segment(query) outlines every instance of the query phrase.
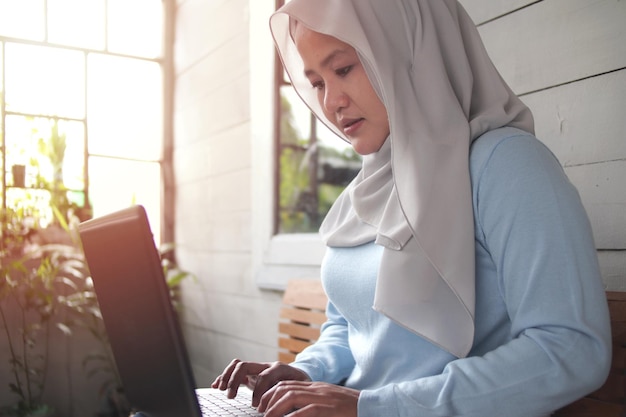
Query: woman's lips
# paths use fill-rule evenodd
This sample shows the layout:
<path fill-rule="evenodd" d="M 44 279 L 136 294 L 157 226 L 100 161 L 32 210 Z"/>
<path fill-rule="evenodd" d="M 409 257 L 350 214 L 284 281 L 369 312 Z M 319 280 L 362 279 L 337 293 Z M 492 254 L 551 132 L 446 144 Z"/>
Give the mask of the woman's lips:
<path fill-rule="evenodd" d="M 348 122 L 343 125 L 343 132 L 348 136 L 354 135 L 354 134 L 362 125 L 365 119 L 361 118 L 360 118 Z"/>

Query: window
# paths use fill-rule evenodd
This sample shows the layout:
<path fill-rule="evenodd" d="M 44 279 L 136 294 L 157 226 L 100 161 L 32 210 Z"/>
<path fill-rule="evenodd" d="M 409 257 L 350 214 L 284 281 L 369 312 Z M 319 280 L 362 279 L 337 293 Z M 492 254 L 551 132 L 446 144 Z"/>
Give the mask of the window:
<path fill-rule="evenodd" d="M 254 70 L 250 72 L 251 100 L 251 119 L 253 188 L 253 255 L 255 275 L 258 286 L 264 288 L 284 289 L 289 278 L 319 278 L 319 269 L 325 248 L 317 232 L 330 204 L 360 168 L 360 159 L 348 144 L 343 142 L 315 119 L 290 86 L 277 57 L 268 28 L 268 16 L 283 4 L 282 0 L 264 0 L 250 2 L 250 38 L 251 66 Z M 341 175 L 331 177 L 329 173 Z"/>
<path fill-rule="evenodd" d="M 22 0 L 0 0 L 0 76 L 1 204 L 3 208 L 24 210 L 52 222 L 52 206 L 78 214 L 81 219 L 100 215 L 137 203 L 146 205 L 157 240 L 160 235 L 161 173 L 164 133 L 164 2 L 160 0 Z"/>
<path fill-rule="evenodd" d="M 349 144 L 342 141 L 323 124 L 316 119 L 296 94 L 281 66 L 276 64 L 275 73 L 275 112 L 277 116 L 274 128 L 277 155 L 276 160 L 277 181 L 275 203 L 276 208 L 275 233 L 316 233 L 329 208 L 348 183 L 354 178 L 361 166 L 360 158 Z M 276 0 L 276 8 L 282 7 L 286 0 Z"/>

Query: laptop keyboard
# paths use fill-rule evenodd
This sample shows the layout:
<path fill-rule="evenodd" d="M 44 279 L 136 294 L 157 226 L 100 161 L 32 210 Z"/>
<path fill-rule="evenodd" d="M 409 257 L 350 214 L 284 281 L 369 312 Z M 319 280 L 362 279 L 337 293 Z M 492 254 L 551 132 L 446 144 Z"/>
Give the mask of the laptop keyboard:
<path fill-rule="evenodd" d="M 201 410 L 204 417 L 226 416 L 247 417 L 251 416 L 260 417 L 264 415 L 256 411 L 251 405 L 251 397 L 248 395 L 239 395 L 233 399 L 228 399 L 223 391 L 215 390 L 202 390 L 198 395 L 198 399 Z"/>

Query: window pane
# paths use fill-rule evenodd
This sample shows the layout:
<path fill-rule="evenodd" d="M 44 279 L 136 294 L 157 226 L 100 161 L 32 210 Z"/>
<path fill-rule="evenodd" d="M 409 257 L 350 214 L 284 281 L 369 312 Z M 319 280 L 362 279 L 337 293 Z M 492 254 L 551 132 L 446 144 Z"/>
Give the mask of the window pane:
<path fill-rule="evenodd" d="M 48 47 L 6 43 L 6 72 L 5 76 L 6 88 L 6 111 L 52 115 L 74 118 L 82 118 L 84 114 L 84 55 L 80 52 Z"/>
<path fill-rule="evenodd" d="M 108 51 L 151 58 L 156 58 L 162 56 L 163 20 L 163 0 L 108 0 Z"/>
<path fill-rule="evenodd" d="M 24 186 L 50 189 L 54 186 L 80 191 L 84 191 L 84 127 L 82 122 L 18 116 L 6 116 L 6 158 L 7 170 L 12 170 L 6 173 L 7 177 L 12 179 L 9 184 L 17 186 L 11 166 L 16 165 L 22 165 L 26 166 Z"/>
<path fill-rule="evenodd" d="M 44 40 L 45 35 L 44 30 L 45 27 L 44 22 L 45 17 L 44 10 L 44 0 L 0 0 L 0 35 L 11 37 L 35 40 Z"/>
<path fill-rule="evenodd" d="M 48 40 L 53 43 L 63 44 L 77 47 L 81 47 L 93 49 L 104 49 L 105 41 L 105 15 L 104 0 L 47 0 L 48 20 Z"/>
<path fill-rule="evenodd" d="M 6 191 L 7 207 L 16 211 L 20 210 L 27 216 L 31 216 L 39 220 L 40 226 L 44 227 L 52 223 L 54 216 L 51 207 L 51 194 L 48 190 L 27 188 L 8 188 Z"/>
<path fill-rule="evenodd" d="M 357 174 L 361 168 L 362 162 L 361 156 L 356 153 L 350 144 L 341 139 L 334 133 L 319 121 L 316 121 L 317 126 L 318 160 L 318 181 L 319 207 L 320 217 L 324 218 L 332 204 L 343 190 L 352 180 Z"/>
<path fill-rule="evenodd" d="M 6 119 L 6 177 L 11 188 L 7 191 L 7 206 L 14 208 L 31 206 L 46 218 L 52 215 L 48 205 L 53 205 L 65 213 L 71 208 L 75 209 L 84 205 L 84 127 L 82 122 L 8 115 Z"/>
<path fill-rule="evenodd" d="M 160 217 L 161 185 L 160 165 L 156 163 L 129 161 L 110 158 L 92 157 L 89 160 L 89 175 L 90 181 L 89 192 L 90 200 L 92 204 L 94 217 L 98 217 L 134 204 L 142 204 L 146 209 L 150 218 L 151 226 L 156 241 L 160 242 Z"/>
<path fill-rule="evenodd" d="M 54 199 L 52 194 L 49 190 L 33 188 L 17 188 L 11 187 L 6 190 L 7 200 L 7 207 L 13 210 L 22 210 L 26 216 L 32 216 L 40 221 L 40 226 L 44 227 L 52 223 L 55 219 L 55 215 L 51 207 L 54 205 L 58 207 L 57 203 L 58 199 Z M 68 203 L 73 206 L 72 213 L 76 215 L 81 222 L 91 218 L 91 213 L 87 210 L 83 209 L 84 205 L 84 192 L 66 191 L 62 197 L 67 198 Z M 69 211 L 63 213 L 69 214 Z"/>
<path fill-rule="evenodd" d="M 69 207 L 94 205 L 94 215 L 100 215 L 137 202 L 145 205 L 158 236 L 160 219 L 161 179 L 159 162 L 162 153 L 163 95 L 163 78 L 161 64 L 164 11 L 163 0 L 0 0 L 0 36 L 15 37 L 15 41 L 1 44 L 0 69 L 0 85 L 6 89 L 0 96 L 5 102 L 8 115 L 0 115 L 0 123 L 5 122 L 6 136 L 0 149 L 0 174 L 6 197 L 0 204 L 10 207 L 23 207 L 45 218 L 51 218 L 50 206 L 64 201 Z M 90 201 L 86 203 L 85 160 L 91 154 L 89 171 Z M 37 41 L 38 45 L 30 45 L 18 39 Z M 100 53 L 76 50 L 76 48 L 99 51 Z"/>
<path fill-rule="evenodd" d="M 279 233 L 312 233 L 316 232 L 331 206 L 338 196 L 361 168 L 361 158 L 350 145 L 338 137 L 320 122 L 313 118 L 310 111 L 296 94 L 292 87 L 286 86 L 281 89 L 282 101 L 280 132 L 281 149 L 279 157 L 280 183 L 278 188 L 279 196 Z"/>
<path fill-rule="evenodd" d="M 163 104 L 161 67 L 154 62 L 96 54 L 91 54 L 88 59 L 88 87 L 89 153 L 94 154 L 149 160 L 157 160 L 161 158 L 162 138 L 162 114 Z"/>
<path fill-rule="evenodd" d="M 285 142 L 301 140 L 308 141 L 311 134 L 311 112 L 299 97 L 291 86 L 286 86 L 281 88 L 281 92 L 283 103 L 283 110 L 280 117 L 283 118 L 283 131 L 281 135 L 281 142 Z M 293 135 L 285 130 L 294 129 Z M 290 127 L 285 126 L 286 122 Z"/>

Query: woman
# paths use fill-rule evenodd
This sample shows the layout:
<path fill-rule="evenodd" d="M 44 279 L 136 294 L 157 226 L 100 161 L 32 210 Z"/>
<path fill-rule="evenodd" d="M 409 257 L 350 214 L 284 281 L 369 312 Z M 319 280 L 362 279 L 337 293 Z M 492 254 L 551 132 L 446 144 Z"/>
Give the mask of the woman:
<path fill-rule="evenodd" d="M 490 61 L 472 22 L 456 0 L 293 0 L 271 17 L 271 28 L 279 53 L 296 91 L 316 115 L 364 157 L 362 170 L 333 206 L 320 230 L 328 248 L 322 267 L 322 281 L 329 297 L 328 318 L 318 342 L 300 354 L 292 364 L 233 361 L 212 385 L 234 396 L 240 383 L 254 389 L 253 404 L 271 417 L 297 410 L 293 416 L 543 416 L 602 385 L 610 365 L 610 332 L 607 308 L 590 227 L 578 195 L 552 154 L 534 137 L 531 111 L 513 94 Z"/>

